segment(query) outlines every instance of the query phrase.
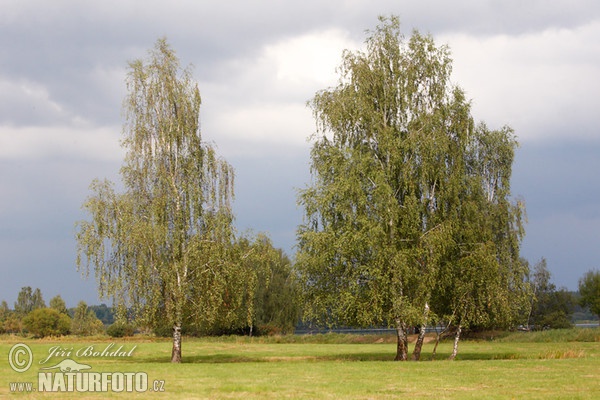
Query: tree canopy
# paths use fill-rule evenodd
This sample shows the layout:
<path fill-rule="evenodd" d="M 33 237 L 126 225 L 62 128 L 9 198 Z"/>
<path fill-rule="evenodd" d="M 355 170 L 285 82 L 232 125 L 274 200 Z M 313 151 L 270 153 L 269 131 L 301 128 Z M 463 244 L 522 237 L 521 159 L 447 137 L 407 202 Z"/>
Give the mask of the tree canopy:
<path fill-rule="evenodd" d="M 407 360 L 406 334 L 409 326 L 424 326 L 435 315 L 458 328 L 508 321 L 525 298 L 524 267 L 519 261 L 519 248 L 522 235 L 522 205 L 510 200 L 510 177 L 517 140 L 509 127 L 491 131 L 484 123 L 475 124 L 465 92 L 451 83 L 452 64 L 448 47 L 435 45 L 433 37 L 414 31 L 408 40 L 402 35 L 398 17 L 382 18 L 376 29 L 368 33 L 365 51 L 343 52 L 338 86 L 318 92 L 310 102 L 317 124 L 311 154 L 312 184 L 299 193 L 299 203 L 305 208 L 305 220 L 298 230 L 299 244 L 297 267 L 301 274 L 305 293 L 306 318 L 314 321 L 356 326 L 386 324 L 395 326 L 398 333 L 397 360 Z M 412 358 L 419 359 L 419 341 Z"/>

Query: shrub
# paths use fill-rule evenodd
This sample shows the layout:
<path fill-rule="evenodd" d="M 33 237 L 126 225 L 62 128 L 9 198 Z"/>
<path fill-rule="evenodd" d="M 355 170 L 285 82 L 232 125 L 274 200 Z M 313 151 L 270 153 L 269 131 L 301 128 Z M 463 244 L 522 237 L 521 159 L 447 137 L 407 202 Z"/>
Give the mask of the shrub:
<path fill-rule="evenodd" d="M 3 324 L 4 332 L 6 333 L 10 333 L 14 334 L 18 333 L 22 333 L 23 329 L 23 322 L 16 313 L 10 313 L 6 318 Z"/>
<path fill-rule="evenodd" d="M 135 331 L 134 325 L 117 322 L 111 325 L 107 328 L 106 333 L 110 336 L 114 338 L 133 336 Z"/>
<path fill-rule="evenodd" d="M 29 313 L 23 320 L 23 324 L 26 330 L 27 330 L 35 336 L 42 338 L 48 336 L 59 336 L 68 334 L 71 324 L 71 320 L 68 315 L 60 313 L 57 310 L 49 308 L 38 308 Z"/>
<path fill-rule="evenodd" d="M 544 329 L 568 329 L 573 327 L 568 314 L 562 310 L 556 310 L 545 315 L 539 318 L 539 322 L 543 330 Z"/>

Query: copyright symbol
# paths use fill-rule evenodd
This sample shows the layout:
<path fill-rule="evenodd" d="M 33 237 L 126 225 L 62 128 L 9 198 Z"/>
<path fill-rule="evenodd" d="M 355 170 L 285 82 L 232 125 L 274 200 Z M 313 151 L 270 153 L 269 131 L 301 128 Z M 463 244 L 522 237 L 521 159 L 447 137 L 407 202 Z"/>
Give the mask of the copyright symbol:
<path fill-rule="evenodd" d="M 8 359 L 10 365 L 13 370 L 20 373 L 27 371 L 31 367 L 33 359 L 33 355 L 31 350 L 29 346 L 22 343 L 17 344 L 13 345 L 9 352 Z"/>

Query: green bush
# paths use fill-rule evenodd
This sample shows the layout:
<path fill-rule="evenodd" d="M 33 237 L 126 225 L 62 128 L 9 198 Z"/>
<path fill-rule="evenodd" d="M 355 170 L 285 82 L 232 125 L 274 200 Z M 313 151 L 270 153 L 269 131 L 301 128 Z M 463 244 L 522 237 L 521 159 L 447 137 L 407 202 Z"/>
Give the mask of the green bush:
<path fill-rule="evenodd" d="M 133 325 L 116 322 L 109 326 L 106 331 L 107 335 L 108 335 L 114 338 L 133 336 L 135 331 L 135 327 Z"/>
<path fill-rule="evenodd" d="M 542 329 L 568 329 L 573 327 L 568 314 L 562 310 L 557 310 L 542 316 L 539 320 Z"/>
<path fill-rule="evenodd" d="M 71 326 L 71 320 L 69 316 L 58 312 L 57 310 L 49 308 L 38 308 L 29 313 L 23 320 L 24 328 L 35 336 L 41 338 L 48 336 L 60 336 L 68 334 Z"/>

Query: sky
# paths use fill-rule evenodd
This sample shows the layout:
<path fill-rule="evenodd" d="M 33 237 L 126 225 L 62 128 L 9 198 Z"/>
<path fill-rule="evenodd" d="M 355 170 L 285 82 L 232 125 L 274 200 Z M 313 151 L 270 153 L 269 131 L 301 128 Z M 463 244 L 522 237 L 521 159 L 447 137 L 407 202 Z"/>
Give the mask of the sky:
<path fill-rule="evenodd" d="M 301 2 L 256 0 L 219 2 L 199 0 L 150 1 L 106 0 L 101 2 L 0 0 L 0 253 L 0 298 L 12 306 L 22 286 L 40 287 L 46 302 L 59 293 L 71 308 L 81 299 L 92 305 L 111 301 L 98 298 L 93 270 L 86 279 L 76 268 L 75 222 L 87 218 L 81 209 L 93 178 L 107 178 L 117 182 L 124 152 L 119 143 L 122 131 L 122 106 L 128 62 L 145 57 L 158 38 L 166 37 L 184 66 L 191 64 L 202 95 L 201 133 L 236 170 L 235 214 L 238 231 L 267 232 L 276 246 L 294 256 L 296 227 L 302 222 L 302 210 L 296 206 L 297 190 L 309 184 L 310 138 L 316 126 L 307 102 L 317 91 L 336 86 L 342 50 L 360 50 L 366 37 L 365 31 L 378 25 L 377 15 L 399 15 L 406 37 L 415 29 L 432 35 L 438 45 L 449 45 L 453 60 L 453 82 L 464 89 L 472 102 L 473 117 L 493 128 L 511 125 L 520 143 L 513 168 L 512 195 L 525 201 L 528 219 L 521 254 L 533 264 L 545 257 L 555 285 L 576 291 L 578 279 L 589 269 L 600 269 L 600 117 L 598 95 L 600 91 L 600 3 L 592 0 L 510 1 L 460 0 L 452 1 L 305 0 Z"/>

